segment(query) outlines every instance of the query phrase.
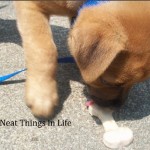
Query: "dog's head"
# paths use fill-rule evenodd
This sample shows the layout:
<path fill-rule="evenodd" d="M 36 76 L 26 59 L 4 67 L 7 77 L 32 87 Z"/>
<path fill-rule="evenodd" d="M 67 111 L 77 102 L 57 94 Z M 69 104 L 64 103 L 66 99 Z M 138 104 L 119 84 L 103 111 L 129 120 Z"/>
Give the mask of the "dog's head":
<path fill-rule="evenodd" d="M 145 53 L 134 50 L 133 45 L 129 42 L 131 42 L 128 38 L 126 32 L 120 23 L 112 19 L 111 22 L 103 21 L 99 22 L 95 21 L 90 22 L 90 17 L 87 23 L 86 18 L 83 22 L 81 18 L 75 25 L 70 34 L 68 41 L 71 52 L 74 57 L 79 68 L 82 76 L 84 80 L 88 87 L 88 91 L 91 98 L 99 104 L 105 106 L 112 104 L 117 105 L 123 103 L 126 96 L 128 92 L 132 85 L 143 80 L 147 77 L 148 71 L 145 67 L 148 61 L 148 58 Z"/>

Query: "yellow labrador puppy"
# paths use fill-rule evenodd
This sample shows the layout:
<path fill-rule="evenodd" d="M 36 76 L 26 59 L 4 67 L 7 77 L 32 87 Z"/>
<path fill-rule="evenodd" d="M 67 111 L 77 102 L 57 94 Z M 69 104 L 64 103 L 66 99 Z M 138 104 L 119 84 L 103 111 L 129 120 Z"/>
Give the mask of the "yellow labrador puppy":
<path fill-rule="evenodd" d="M 140 82 L 150 77 L 150 10 L 150 2 L 134 1 L 113 1 L 92 7 L 87 7 L 80 11 L 80 14 L 77 19 L 70 34 L 69 40 L 69 44 L 71 52 L 75 59 L 78 65 L 84 80 L 87 84 L 89 88 L 89 93 L 91 97 L 97 104 L 105 106 L 113 105 L 119 105 L 123 103 L 128 92 L 132 85 L 138 82 Z"/>

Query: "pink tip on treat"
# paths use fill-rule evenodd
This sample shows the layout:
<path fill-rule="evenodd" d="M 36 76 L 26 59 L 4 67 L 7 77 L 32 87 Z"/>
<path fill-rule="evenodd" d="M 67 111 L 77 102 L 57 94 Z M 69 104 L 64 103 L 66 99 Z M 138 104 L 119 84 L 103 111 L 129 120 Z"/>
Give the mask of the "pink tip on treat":
<path fill-rule="evenodd" d="M 90 101 L 87 101 L 85 105 L 88 107 L 94 104 L 94 101 L 92 100 L 88 100 Z"/>

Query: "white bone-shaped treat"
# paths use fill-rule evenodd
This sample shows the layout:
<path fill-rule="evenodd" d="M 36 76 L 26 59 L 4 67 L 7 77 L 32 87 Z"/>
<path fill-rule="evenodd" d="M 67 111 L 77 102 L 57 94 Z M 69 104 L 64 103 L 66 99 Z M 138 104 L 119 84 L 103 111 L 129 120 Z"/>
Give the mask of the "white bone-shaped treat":
<path fill-rule="evenodd" d="M 100 107 L 97 105 L 92 101 L 90 102 L 88 102 L 87 107 L 88 105 L 88 110 L 91 115 L 94 116 L 98 117 L 101 121 L 105 130 L 105 132 L 103 136 L 103 141 L 106 146 L 113 149 L 120 148 L 121 148 L 130 144 L 133 140 L 133 131 L 126 127 L 118 127 L 118 126 L 115 121 L 112 115 L 113 111 L 111 109 L 105 108 Z"/>

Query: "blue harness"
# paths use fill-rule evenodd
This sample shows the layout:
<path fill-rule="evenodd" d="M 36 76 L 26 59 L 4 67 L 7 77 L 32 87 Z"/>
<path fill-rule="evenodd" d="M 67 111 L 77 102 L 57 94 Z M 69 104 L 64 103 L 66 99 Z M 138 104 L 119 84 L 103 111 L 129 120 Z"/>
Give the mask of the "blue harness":
<path fill-rule="evenodd" d="M 79 13 L 81 9 L 84 9 L 85 8 L 94 6 L 103 4 L 109 1 L 107 0 L 87 0 L 80 8 L 78 12 Z"/>
<path fill-rule="evenodd" d="M 101 5 L 109 1 L 107 0 L 86 0 L 84 4 L 80 7 L 78 11 L 78 15 L 77 16 L 72 18 L 71 21 L 71 25 L 73 25 L 76 20 L 76 19 L 80 13 L 81 10 L 85 8 L 92 7 L 97 5 Z"/>
<path fill-rule="evenodd" d="M 87 0 L 80 8 L 78 11 L 78 16 L 80 12 L 80 11 L 85 8 L 88 7 L 99 5 L 103 4 L 104 3 L 109 1 L 106 0 Z M 13 73 L 2 76 L 0 76 L 0 83 L 4 82 L 4 81 L 9 79 L 13 77 L 14 76 L 15 76 L 20 73 L 25 71 L 28 69 L 23 69 L 18 71 L 17 71 Z M 73 58 L 71 57 L 64 57 L 62 58 L 58 58 L 58 63 L 74 63 L 75 62 Z M 72 21 L 72 25 L 73 23 L 76 18 L 75 17 Z"/>

